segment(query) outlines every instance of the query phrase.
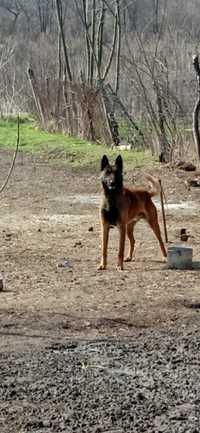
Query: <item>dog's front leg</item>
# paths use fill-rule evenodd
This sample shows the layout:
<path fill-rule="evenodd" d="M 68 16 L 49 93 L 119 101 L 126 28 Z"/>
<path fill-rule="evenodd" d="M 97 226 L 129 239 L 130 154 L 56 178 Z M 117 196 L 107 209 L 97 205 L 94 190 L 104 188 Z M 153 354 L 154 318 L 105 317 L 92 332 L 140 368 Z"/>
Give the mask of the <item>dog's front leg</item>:
<path fill-rule="evenodd" d="M 101 232 L 102 230 L 101 246 L 102 252 L 101 263 L 99 267 L 100 270 L 106 270 L 107 264 L 107 251 L 108 247 L 109 229 L 109 224 L 103 221 L 102 220 Z"/>
<path fill-rule="evenodd" d="M 120 232 L 120 241 L 119 246 L 118 263 L 117 267 L 119 270 L 123 270 L 124 253 L 125 245 L 126 227 L 126 226 L 122 224 L 121 224 L 119 228 Z"/>

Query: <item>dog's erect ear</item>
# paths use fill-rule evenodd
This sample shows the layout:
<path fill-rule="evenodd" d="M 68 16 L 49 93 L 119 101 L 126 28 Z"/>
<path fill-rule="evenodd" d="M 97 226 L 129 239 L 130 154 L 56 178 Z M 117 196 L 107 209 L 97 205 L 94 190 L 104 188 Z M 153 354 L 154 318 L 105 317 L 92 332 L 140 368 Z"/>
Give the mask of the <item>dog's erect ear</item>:
<path fill-rule="evenodd" d="M 116 166 L 118 170 L 122 172 L 123 170 L 123 161 L 121 155 L 118 155 L 117 159 L 116 157 L 115 166 Z"/>
<path fill-rule="evenodd" d="M 108 159 L 106 155 L 103 155 L 101 162 L 101 171 L 103 171 L 106 166 L 110 164 L 109 163 Z"/>

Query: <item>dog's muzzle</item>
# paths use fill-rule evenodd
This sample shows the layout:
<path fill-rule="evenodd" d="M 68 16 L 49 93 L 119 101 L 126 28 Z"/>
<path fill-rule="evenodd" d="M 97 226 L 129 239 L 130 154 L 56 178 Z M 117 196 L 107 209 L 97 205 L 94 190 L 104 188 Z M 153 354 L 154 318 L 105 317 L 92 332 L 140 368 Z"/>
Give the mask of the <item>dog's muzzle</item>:
<path fill-rule="evenodd" d="M 110 183 L 108 186 L 108 189 L 112 191 L 113 190 L 115 189 L 115 184 L 114 183 Z"/>

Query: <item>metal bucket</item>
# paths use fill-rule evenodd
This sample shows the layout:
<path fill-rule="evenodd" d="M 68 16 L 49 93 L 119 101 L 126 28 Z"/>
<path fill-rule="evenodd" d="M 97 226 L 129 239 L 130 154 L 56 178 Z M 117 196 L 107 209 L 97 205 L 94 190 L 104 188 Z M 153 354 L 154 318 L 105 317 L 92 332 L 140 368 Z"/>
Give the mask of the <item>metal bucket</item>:
<path fill-rule="evenodd" d="M 191 269 L 192 267 L 192 263 L 193 251 L 191 247 L 183 245 L 172 245 L 174 246 L 169 246 L 167 252 L 167 260 L 168 268 L 171 269 Z"/>

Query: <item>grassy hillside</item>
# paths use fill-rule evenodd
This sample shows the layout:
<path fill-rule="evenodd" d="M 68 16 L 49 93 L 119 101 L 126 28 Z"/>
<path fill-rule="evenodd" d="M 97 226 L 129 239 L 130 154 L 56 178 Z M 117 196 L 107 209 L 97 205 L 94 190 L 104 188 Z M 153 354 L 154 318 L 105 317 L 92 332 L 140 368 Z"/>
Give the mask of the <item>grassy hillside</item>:
<path fill-rule="evenodd" d="M 88 142 L 84 140 L 59 133 L 49 133 L 41 130 L 33 119 L 27 118 L 22 118 L 20 121 L 20 151 L 36 153 L 34 152 L 45 153 L 51 160 L 52 156 L 54 160 L 64 160 L 66 164 L 76 168 L 94 168 L 99 167 L 99 162 L 103 154 L 105 153 L 113 160 L 121 152 L 127 167 L 132 167 L 141 166 L 155 162 L 149 151 L 127 151 L 113 150 L 108 147 Z M 16 146 L 17 132 L 17 119 L 13 118 L 0 120 L 0 147 L 14 148 Z"/>

